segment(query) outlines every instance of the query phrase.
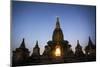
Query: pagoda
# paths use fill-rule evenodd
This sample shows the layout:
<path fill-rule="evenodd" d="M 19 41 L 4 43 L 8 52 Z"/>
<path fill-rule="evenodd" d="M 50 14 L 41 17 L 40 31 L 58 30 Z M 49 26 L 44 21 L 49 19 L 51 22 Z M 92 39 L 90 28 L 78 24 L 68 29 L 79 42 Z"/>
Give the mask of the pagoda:
<path fill-rule="evenodd" d="M 59 60 L 63 59 L 62 60 L 67 57 L 71 57 L 69 56 L 74 55 L 72 50 L 71 47 L 71 46 L 67 40 L 64 40 L 64 37 L 63 32 L 60 26 L 59 16 L 58 18 L 57 16 L 56 25 L 54 31 L 53 30 L 52 40 L 48 41 L 47 44 L 49 45 L 44 46 L 49 49 L 45 49 L 43 54 L 47 55 L 48 57 L 55 60 L 56 59 L 61 59 Z"/>
<path fill-rule="evenodd" d="M 14 64 L 17 64 L 15 65 L 19 64 L 23 64 L 27 62 L 29 58 L 29 53 L 30 53 L 28 49 L 26 48 L 25 43 L 24 37 L 22 41 L 22 42 L 19 48 L 16 48 L 15 52 L 14 50 L 13 53 L 13 60 Z"/>

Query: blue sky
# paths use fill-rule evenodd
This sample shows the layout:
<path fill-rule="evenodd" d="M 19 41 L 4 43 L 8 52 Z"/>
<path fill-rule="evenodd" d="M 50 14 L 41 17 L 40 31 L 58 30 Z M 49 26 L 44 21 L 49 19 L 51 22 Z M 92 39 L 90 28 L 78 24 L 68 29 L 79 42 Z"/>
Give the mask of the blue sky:
<path fill-rule="evenodd" d="M 60 20 L 60 24 L 64 35 L 64 39 L 69 41 L 69 45 L 70 43 L 72 46 L 73 51 L 74 49 L 77 44 L 77 40 L 79 40 L 82 47 L 84 48 L 88 43 L 88 37 L 90 36 L 94 44 L 95 44 L 95 32 L 96 14 L 96 8 L 95 6 L 77 5 L 59 4 L 42 3 L 32 2 L 12 1 L 12 14 L 11 31 L 11 38 L 12 50 L 14 50 L 19 47 L 21 43 L 23 38 L 25 38 L 26 47 L 32 52 L 34 45 L 35 47 L 36 41 L 37 40 L 38 40 L 40 49 L 41 49 L 41 55 L 44 49 L 44 46 L 47 45 L 47 41 L 52 40 L 53 29 L 54 30 L 56 23 L 56 16 L 59 16 Z"/>

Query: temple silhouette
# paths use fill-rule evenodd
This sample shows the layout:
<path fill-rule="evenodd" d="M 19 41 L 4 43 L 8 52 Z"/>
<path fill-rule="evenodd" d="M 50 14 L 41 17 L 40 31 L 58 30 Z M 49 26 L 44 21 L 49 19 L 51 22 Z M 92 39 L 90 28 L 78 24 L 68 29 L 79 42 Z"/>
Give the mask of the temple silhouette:
<path fill-rule="evenodd" d="M 89 40 L 87 46 L 86 45 L 83 53 L 82 47 L 79 42 L 79 40 L 77 40 L 77 44 L 75 48 L 75 52 L 73 52 L 72 48 L 70 47 L 72 47 L 67 40 L 64 40 L 64 37 L 63 32 L 60 26 L 59 16 L 58 18 L 57 16 L 56 25 L 54 31 L 53 30 L 52 40 L 49 40 L 47 43 L 47 45 L 45 45 L 43 54 L 41 56 L 40 54 L 40 50 L 39 45 L 37 40 L 36 43 L 35 47 L 33 47 L 33 51 L 31 55 L 30 56 L 30 52 L 28 48 L 26 48 L 25 43 L 25 39 L 23 38 L 21 45 L 13 51 L 12 60 L 12 66 L 21 66 L 30 65 L 34 65 L 49 64 L 62 63 L 66 63 L 81 62 L 96 61 L 96 44 L 93 44 L 93 43 L 90 37 L 89 36 Z"/>

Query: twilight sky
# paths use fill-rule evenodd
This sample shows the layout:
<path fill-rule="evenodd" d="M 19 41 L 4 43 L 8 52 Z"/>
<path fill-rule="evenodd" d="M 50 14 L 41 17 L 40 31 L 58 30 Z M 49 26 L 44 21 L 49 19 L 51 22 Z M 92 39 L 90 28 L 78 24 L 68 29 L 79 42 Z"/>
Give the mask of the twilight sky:
<path fill-rule="evenodd" d="M 47 45 L 47 41 L 52 40 L 52 36 L 54 28 L 55 28 L 56 22 L 56 16 L 59 16 L 60 20 L 60 25 L 62 29 L 64 35 L 64 39 L 69 41 L 69 42 L 72 46 L 73 51 L 74 49 L 77 44 L 77 40 L 79 40 L 80 43 L 83 48 L 88 44 L 88 37 L 90 36 L 94 44 L 95 44 L 95 32 L 96 14 L 96 7 L 94 6 L 88 6 L 84 5 L 84 6 L 77 5 L 59 4 L 42 3 L 32 2 L 13 1 L 12 2 L 12 14 L 11 31 L 11 42 L 12 50 L 14 50 L 19 47 L 21 43 L 23 38 L 25 38 L 26 47 L 32 52 L 34 45 L 35 47 L 36 41 L 37 40 L 38 40 L 39 46 L 41 50 L 41 55 L 44 49 L 44 46 Z"/>

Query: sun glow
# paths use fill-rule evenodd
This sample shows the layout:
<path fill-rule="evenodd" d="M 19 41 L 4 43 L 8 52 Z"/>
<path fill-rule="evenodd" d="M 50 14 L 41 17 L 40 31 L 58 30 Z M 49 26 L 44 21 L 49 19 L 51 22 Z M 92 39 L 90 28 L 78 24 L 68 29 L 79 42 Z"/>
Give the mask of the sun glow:
<path fill-rule="evenodd" d="M 56 47 L 55 54 L 57 56 L 61 56 L 61 52 L 60 47 Z"/>

